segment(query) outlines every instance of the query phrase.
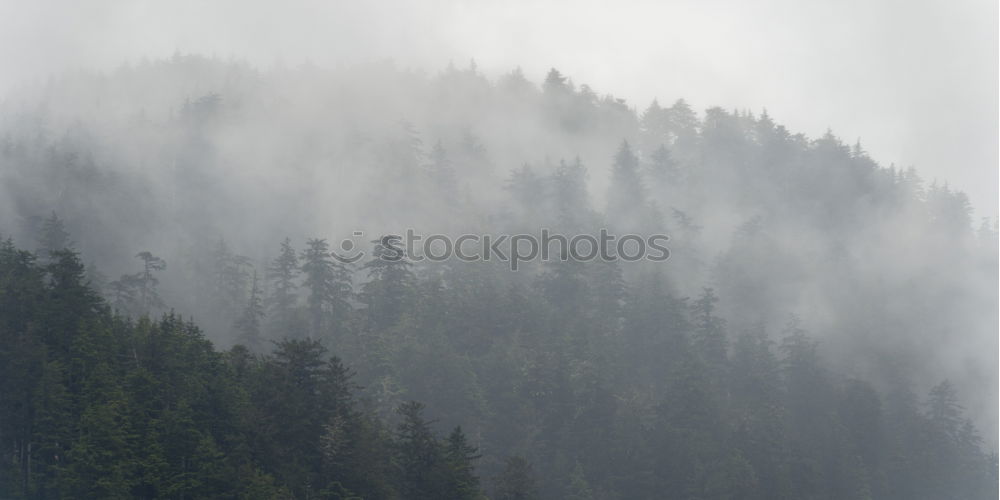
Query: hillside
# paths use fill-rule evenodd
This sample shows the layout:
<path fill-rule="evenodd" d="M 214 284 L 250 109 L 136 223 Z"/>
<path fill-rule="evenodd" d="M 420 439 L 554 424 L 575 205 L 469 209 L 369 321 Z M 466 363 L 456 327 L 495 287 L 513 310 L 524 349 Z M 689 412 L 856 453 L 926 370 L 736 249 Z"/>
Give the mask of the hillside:
<path fill-rule="evenodd" d="M 13 93 L 0 102 L 0 236 L 9 237 L 0 272 L 0 366 L 6 367 L 0 401 L 0 439 L 8 451 L 0 487 L 28 499 L 62 495 L 209 496 L 234 484 L 261 483 L 260 497 L 473 498 L 515 498 L 518 488 L 549 498 L 765 498 L 984 498 L 995 495 L 997 435 L 997 221 L 972 222 L 969 200 L 942 181 L 923 181 L 915 168 L 884 165 L 831 132 L 815 139 L 787 130 L 764 111 L 696 110 L 682 99 L 638 105 L 578 84 L 553 69 L 539 86 L 516 70 L 492 80 L 472 66 L 429 75 L 379 64 L 327 69 L 312 67 L 259 69 L 240 62 L 179 56 L 120 67 L 112 73 L 71 73 Z M 398 261 L 384 260 L 385 235 L 535 235 L 543 229 L 565 235 L 668 235 L 668 260 L 531 259 L 512 271 L 509 261 L 428 261 L 418 252 Z M 286 415 L 271 398 L 293 397 L 292 349 L 305 350 L 310 371 L 335 355 L 306 399 L 317 407 Z M 444 467 L 429 472 L 410 462 L 413 425 Z M 365 256 L 349 264 L 335 258 L 345 239 Z M 177 423 L 182 418 L 192 438 L 170 449 Z M 128 423 L 129 436 L 107 434 L 110 421 Z M 133 384 L 152 384 L 162 401 L 144 401 L 146 390 Z M 407 401 L 426 403 L 426 420 Z"/>

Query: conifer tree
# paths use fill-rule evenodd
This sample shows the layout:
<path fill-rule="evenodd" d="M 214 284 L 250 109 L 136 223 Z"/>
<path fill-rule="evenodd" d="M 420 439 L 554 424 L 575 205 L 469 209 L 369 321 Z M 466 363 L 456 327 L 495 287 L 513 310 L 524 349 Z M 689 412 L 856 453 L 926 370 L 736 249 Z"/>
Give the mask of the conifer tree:
<path fill-rule="evenodd" d="M 607 215 L 610 220 L 625 227 L 634 226 L 643 211 L 645 202 L 645 191 L 639 172 L 639 161 L 628 142 L 624 140 L 619 148 L 614 160 L 610 185 L 607 198 L 608 200 Z"/>
<path fill-rule="evenodd" d="M 348 301 L 352 290 L 350 273 L 345 264 L 333 258 L 325 239 L 309 239 L 301 256 L 301 271 L 304 277 L 303 286 L 310 293 L 307 297 L 307 311 L 310 323 L 310 334 L 313 339 L 321 339 L 331 334 L 341 334 L 351 308 Z"/>
<path fill-rule="evenodd" d="M 494 498 L 498 500 L 536 500 L 541 498 L 538 490 L 535 472 L 529 462 L 522 457 L 514 456 L 508 458 L 501 473 L 494 480 Z"/>
<path fill-rule="evenodd" d="M 370 327 L 377 329 L 384 329 L 393 325 L 401 318 L 414 291 L 415 277 L 411 270 L 412 264 L 401 245 L 398 237 L 390 235 L 373 241 L 372 257 L 362 268 L 367 271 L 368 280 L 362 287 L 360 299 L 365 305 Z"/>
<path fill-rule="evenodd" d="M 154 308 L 162 308 L 164 304 L 158 293 L 158 288 L 159 281 L 154 272 L 160 272 L 166 269 L 166 262 L 162 259 L 147 251 L 143 251 L 136 255 L 143 263 L 143 269 L 135 275 L 138 288 L 138 298 L 141 314 L 149 314 Z"/>
<path fill-rule="evenodd" d="M 285 238 L 281 244 L 279 253 L 267 268 L 266 278 L 269 284 L 270 293 L 266 302 L 269 329 L 275 333 L 275 338 L 293 337 L 296 330 L 296 307 L 298 302 L 297 279 L 300 272 L 298 258 L 289 238 Z"/>
<path fill-rule="evenodd" d="M 234 326 L 239 333 L 238 339 L 240 343 L 246 346 L 255 352 L 259 352 L 263 349 L 262 328 L 262 321 L 265 315 L 264 309 L 258 284 L 257 274 L 255 270 L 252 279 L 252 284 L 247 305 Z"/>
<path fill-rule="evenodd" d="M 73 244 L 70 240 L 70 235 L 66 229 L 63 221 L 59 218 L 55 212 L 52 212 L 50 216 L 43 221 L 39 236 L 39 255 L 44 262 L 50 259 L 50 254 L 54 252 L 71 248 Z"/>
<path fill-rule="evenodd" d="M 447 487 L 447 465 L 441 444 L 433 434 L 429 423 L 421 416 L 424 406 L 417 402 L 411 401 L 402 404 L 396 409 L 402 421 L 398 424 L 396 431 L 398 462 L 400 469 L 400 492 L 404 498 L 432 500 L 443 496 Z"/>
<path fill-rule="evenodd" d="M 468 444 L 467 439 L 460 426 L 456 426 L 449 435 L 445 447 L 445 458 L 450 469 L 449 488 L 448 498 L 461 499 L 473 499 L 478 498 L 480 489 L 479 479 L 476 475 L 474 462 L 480 458 L 475 447 Z"/>

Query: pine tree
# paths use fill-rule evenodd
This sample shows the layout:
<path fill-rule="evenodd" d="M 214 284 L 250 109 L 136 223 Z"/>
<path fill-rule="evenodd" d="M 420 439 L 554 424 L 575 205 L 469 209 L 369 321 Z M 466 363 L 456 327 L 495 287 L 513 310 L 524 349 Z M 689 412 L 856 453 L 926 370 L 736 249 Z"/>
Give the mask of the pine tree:
<path fill-rule="evenodd" d="M 514 201 L 513 207 L 520 211 L 525 224 L 530 224 L 537 221 L 540 216 L 539 210 L 545 198 L 545 189 L 541 179 L 526 162 L 521 168 L 512 171 L 504 187 Z"/>
<path fill-rule="evenodd" d="M 502 472 L 494 480 L 494 499 L 499 500 L 536 500 L 541 498 L 538 490 L 536 475 L 530 463 L 522 457 L 514 456 L 507 459 Z"/>
<path fill-rule="evenodd" d="M 675 187 L 680 180 L 680 173 L 677 164 L 670 151 L 662 144 L 649 156 L 649 160 L 644 165 L 644 173 L 646 178 L 657 191 L 657 195 L 662 196 L 664 190 L 670 187 Z"/>
<path fill-rule="evenodd" d="M 645 191 L 639 173 L 639 161 L 628 142 L 623 140 L 615 157 L 611 178 L 611 185 L 609 189 L 607 214 L 610 220 L 626 225 L 629 221 L 633 220 L 638 216 L 645 201 Z"/>
<path fill-rule="evenodd" d="M 143 262 L 142 270 L 134 274 L 124 274 L 117 280 L 109 284 L 113 300 L 114 307 L 123 313 L 136 316 L 148 315 L 155 310 L 162 308 L 164 304 L 158 292 L 159 280 L 155 274 L 166 269 L 166 262 L 162 259 L 147 251 L 143 251 L 135 256 Z"/>
<path fill-rule="evenodd" d="M 147 251 L 143 251 L 136 255 L 143 263 L 143 270 L 135 275 L 138 286 L 138 298 L 141 314 L 148 314 L 154 309 L 162 308 L 164 304 L 158 293 L 157 287 L 159 282 L 154 273 L 162 271 L 166 269 L 166 262 L 162 259 L 154 255 Z"/>
<path fill-rule="evenodd" d="M 313 339 L 321 339 L 331 334 L 341 334 L 352 306 L 348 302 L 352 291 L 351 275 L 345 264 L 333 258 L 325 239 L 310 239 L 306 243 L 307 247 L 301 256 L 301 271 L 304 276 L 303 286 L 310 292 L 307 298 L 307 310 L 310 321 L 310 333 Z"/>
<path fill-rule="evenodd" d="M 369 325 L 377 330 L 388 328 L 400 320 L 415 289 L 415 277 L 410 269 L 412 265 L 400 244 L 399 237 L 389 235 L 373 241 L 372 258 L 362 268 L 367 271 L 368 281 L 363 285 L 360 296 L 361 302 L 365 304 Z"/>
<path fill-rule="evenodd" d="M 70 240 L 70 235 L 66 229 L 63 222 L 54 211 L 53 213 L 43 221 L 38 240 L 39 242 L 39 248 L 38 253 L 43 261 L 48 261 L 51 253 L 71 248 L 73 244 Z"/>
<path fill-rule="evenodd" d="M 247 269 L 251 267 L 250 258 L 234 253 L 224 239 L 220 238 L 212 252 L 212 299 L 217 309 L 227 318 L 239 318 L 245 304 L 250 275 Z"/>
<path fill-rule="evenodd" d="M 330 415 L 324 394 L 331 388 L 326 386 L 328 382 L 326 350 L 317 340 L 286 340 L 277 343 L 273 353 L 264 367 L 257 384 L 251 388 L 251 400 L 255 403 L 254 428 L 261 434 L 258 444 L 265 470 L 274 471 L 297 497 L 304 497 L 322 489 L 323 451 L 321 439 Z"/>
<path fill-rule="evenodd" d="M 554 221 L 562 232 L 579 234 L 593 229 L 595 220 L 587 189 L 587 171 L 579 157 L 569 164 L 562 160 L 549 181 L 552 187 L 552 197 L 553 211 L 558 219 Z"/>
<path fill-rule="evenodd" d="M 663 109 L 658 102 L 658 100 L 654 99 L 640 117 L 640 124 L 642 132 L 647 136 L 650 142 L 657 142 L 667 140 L 667 129 L 665 121 L 665 114 Z"/>
<path fill-rule="evenodd" d="M 457 500 L 478 498 L 479 493 L 479 478 L 476 476 L 474 462 L 481 456 L 477 454 L 477 448 L 469 445 L 460 425 L 456 426 L 448 437 L 445 449 L 445 458 L 450 469 L 449 488 L 448 498 L 453 498 Z"/>
<path fill-rule="evenodd" d="M 696 350 L 707 364 L 713 367 L 721 367 L 726 363 L 727 351 L 727 346 L 724 320 L 715 315 L 715 307 L 719 299 L 711 288 L 705 288 L 700 296 L 692 305 L 693 320 L 695 329 L 693 339 Z"/>
<path fill-rule="evenodd" d="M 262 321 L 265 315 L 264 309 L 258 284 L 257 274 L 254 270 L 248 303 L 234 326 L 239 333 L 238 341 L 255 352 L 259 352 L 263 349 L 262 338 Z"/>
<path fill-rule="evenodd" d="M 51 263 L 44 267 L 50 279 L 49 285 L 47 323 L 46 333 L 50 348 L 61 357 L 69 354 L 73 340 L 72 334 L 78 328 L 81 321 L 92 320 L 99 312 L 103 304 L 96 292 L 87 286 L 84 267 L 75 250 L 64 249 L 50 252 Z"/>
<path fill-rule="evenodd" d="M 546 78 L 543 85 L 543 90 L 547 93 L 563 93 L 569 90 L 566 77 L 561 74 L 557 69 L 551 68 L 547 74 Z"/>
<path fill-rule="evenodd" d="M 396 435 L 398 462 L 400 469 L 400 492 L 404 498 L 419 500 L 431 500 L 444 497 L 447 487 L 446 466 L 442 446 L 431 430 L 430 423 L 423 419 L 422 413 L 424 406 L 420 403 L 411 401 L 398 406 L 397 411 L 402 421 L 397 426 Z"/>
<path fill-rule="evenodd" d="M 764 499 L 789 497 L 788 471 L 784 468 L 788 460 L 783 426 L 785 415 L 779 364 L 771 349 L 771 343 L 761 325 L 742 333 L 734 343 L 729 383 L 735 427 L 733 435 L 734 446 L 753 466 L 756 477 L 756 488 L 745 493 L 748 498 Z"/>
<path fill-rule="evenodd" d="M 278 338 L 289 337 L 295 337 L 296 327 L 296 307 L 298 300 L 297 290 L 298 286 L 297 279 L 300 271 L 298 258 L 289 238 L 285 238 L 281 245 L 279 254 L 271 263 L 267 270 L 266 278 L 269 284 L 270 294 L 266 303 L 266 313 L 269 318 L 269 328 L 277 334 L 273 335 Z"/>

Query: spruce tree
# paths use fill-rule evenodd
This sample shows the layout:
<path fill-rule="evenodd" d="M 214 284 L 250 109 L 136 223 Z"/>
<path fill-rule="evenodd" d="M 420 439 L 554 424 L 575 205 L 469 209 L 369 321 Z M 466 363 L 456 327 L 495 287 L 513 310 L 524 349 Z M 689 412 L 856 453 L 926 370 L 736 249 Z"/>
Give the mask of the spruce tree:
<path fill-rule="evenodd" d="M 262 321 L 265 315 L 264 309 L 258 284 L 257 274 L 255 270 L 252 279 L 252 285 L 249 295 L 248 302 L 235 325 L 234 325 L 238 333 L 238 342 L 246 346 L 255 352 L 259 352 L 263 349 L 262 326 Z"/>
<path fill-rule="evenodd" d="M 39 248 L 38 253 L 43 262 L 51 259 L 50 255 L 51 253 L 71 248 L 73 244 L 70 240 L 70 235 L 66 229 L 63 221 L 59 218 L 55 212 L 52 212 L 50 216 L 43 221 L 38 239 L 39 243 Z"/>
<path fill-rule="evenodd" d="M 369 325 L 376 330 L 386 329 L 400 320 L 403 315 L 415 289 L 415 277 L 410 269 L 412 265 L 400 244 L 399 238 L 389 235 L 373 241 L 372 258 L 362 267 L 367 273 L 368 281 L 362 286 L 360 301 L 365 304 Z"/>
<path fill-rule="evenodd" d="M 275 338 L 294 337 L 297 329 L 296 308 L 298 303 L 297 280 L 300 272 L 298 258 L 289 238 L 285 237 L 281 244 L 279 253 L 267 268 L 266 278 L 269 284 L 270 293 L 266 302 L 266 309 L 269 329 Z"/>
<path fill-rule="evenodd" d="M 307 309 L 310 325 L 310 336 L 315 339 L 321 339 L 333 334 L 341 334 L 346 324 L 351 307 L 349 301 L 352 289 L 350 272 L 345 264 L 334 258 L 330 252 L 328 243 L 323 239 L 309 239 L 301 256 L 301 271 L 304 277 L 303 286 L 309 293 L 307 297 Z"/>

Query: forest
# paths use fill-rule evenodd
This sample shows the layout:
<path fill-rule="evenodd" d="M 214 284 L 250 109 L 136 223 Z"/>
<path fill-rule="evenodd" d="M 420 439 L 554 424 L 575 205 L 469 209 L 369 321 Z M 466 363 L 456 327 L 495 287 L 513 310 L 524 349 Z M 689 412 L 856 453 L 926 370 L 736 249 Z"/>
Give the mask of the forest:
<path fill-rule="evenodd" d="M 917 168 L 879 164 L 856 139 L 846 144 L 831 131 L 815 139 L 789 131 L 765 111 L 696 109 L 682 99 L 636 106 L 552 70 L 536 84 L 519 69 L 492 79 L 472 64 L 428 74 L 377 63 L 330 69 L 311 66 L 260 68 L 238 61 L 180 54 L 121 66 L 112 72 L 74 71 L 16 91 L 0 102 L 0 496 L 4 498 L 587 499 L 973 499 L 997 497 L 997 217 L 973 221 L 971 201 L 942 180 L 923 180 Z M 536 233 L 541 227 L 568 234 L 669 234 L 666 262 L 568 259 L 534 260 L 513 271 L 505 262 L 421 261 L 415 254 L 387 260 L 384 236 L 414 231 L 446 235 Z M 355 263 L 336 258 L 346 239 L 367 253 Z"/>

